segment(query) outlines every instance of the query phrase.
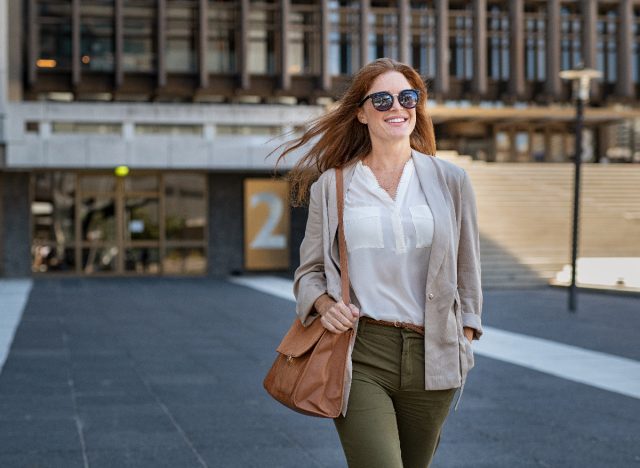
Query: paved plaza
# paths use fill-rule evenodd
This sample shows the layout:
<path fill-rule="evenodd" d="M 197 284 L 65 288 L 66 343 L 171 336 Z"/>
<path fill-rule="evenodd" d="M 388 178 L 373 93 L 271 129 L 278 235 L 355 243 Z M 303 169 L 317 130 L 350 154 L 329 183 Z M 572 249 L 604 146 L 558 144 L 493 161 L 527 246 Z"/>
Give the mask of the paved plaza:
<path fill-rule="evenodd" d="M 142 467 L 231 467 L 346 467 L 331 421 L 300 416 L 271 400 L 262 389 L 262 379 L 274 357 L 274 349 L 293 318 L 294 304 L 288 299 L 222 280 L 152 278 L 76 279 L 35 279 L 0 377 L 0 468 Z M 640 467 L 640 399 L 622 391 L 608 390 L 533 366 L 511 357 L 509 350 L 488 352 L 479 341 L 476 365 L 469 377 L 458 411 L 451 410 L 433 468 L 594 467 Z M 544 287 L 536 290 L 486 290 L 483 323 L 490 329 L 527 338 L 526 342 L 555 343 L 624 363 L 634 372 L 640 364 L 640 297 L 580 292 L 578 314 L 566 311 L 566 291 Z M 0 296 L 0 319 L 8 301 Z M 640 374 L 628 376 L 627 383 L 639 378 Z M 599 374 L 596 359 L 592 373 Z"/>

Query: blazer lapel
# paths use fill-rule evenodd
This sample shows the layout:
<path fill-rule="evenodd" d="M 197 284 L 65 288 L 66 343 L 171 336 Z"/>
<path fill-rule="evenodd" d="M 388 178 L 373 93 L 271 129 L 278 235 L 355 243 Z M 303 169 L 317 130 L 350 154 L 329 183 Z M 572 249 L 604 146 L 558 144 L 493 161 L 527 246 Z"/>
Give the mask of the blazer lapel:
<path fill-rule="evenodd" d="M 434 231 L 429 262 L 427 277 L 427 283 L 434 279 L 442 264 L 450 245 L 450 237 L 452 232 L 451 225 L 451 216 L 449 207 L 443 195 L 445 188 L 437 167 L 433 160 L 434 156 L 428 156 L 414 150 L 412 150 L 412 156 L 417 174 L 423 191 L 434 218 Z"/>

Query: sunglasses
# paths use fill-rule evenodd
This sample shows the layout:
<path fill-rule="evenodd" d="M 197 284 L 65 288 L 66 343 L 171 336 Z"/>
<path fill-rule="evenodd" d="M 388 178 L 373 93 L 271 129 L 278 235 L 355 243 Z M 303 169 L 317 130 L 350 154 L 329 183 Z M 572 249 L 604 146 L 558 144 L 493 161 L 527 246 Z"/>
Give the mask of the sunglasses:
<path fill-rule="evenodd" d="M 394 96 L 397 96 L 398 101 L 401 106 L 407 109 L 412 109 L 416 107 L 418 103 L 420 94 L 419 90 L 412 89 L 401 90 L 398 94 L 392 94 L 386 91 L 383 91 L 370 94 L 360 101 L 359 107 L 363 105 L 370 98 L 374 108 L 378 111 L 388 111 L 393 105 Z"/>

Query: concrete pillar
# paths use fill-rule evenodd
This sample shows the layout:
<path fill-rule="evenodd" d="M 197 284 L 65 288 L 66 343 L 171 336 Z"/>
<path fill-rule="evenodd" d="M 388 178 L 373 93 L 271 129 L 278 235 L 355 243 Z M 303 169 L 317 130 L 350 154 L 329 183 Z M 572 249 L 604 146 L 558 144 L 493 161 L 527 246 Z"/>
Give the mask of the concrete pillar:
<path fill-rule="evenodd" d="M 157 25 L 157 86 L 161 88 L 166 86 L 167 82 L 166 61 L 166 17 L 167 9 L 166 0 L 158 0 Z"/>
<path fill-rule="evenodd" d="M 240 0 L 240 4 L 241 8 L 240 13 L 240 46 L 238 49 L 237 62 L 239 65 L 238 69 L 239 79 L 239 85 L 241 89 L 248 89 L 250 86 L 250 78 L 248 66 L 249 46 L 249 11 L 250 5 L 249 0 Z"/>
<path fill-rule="evenodd" d="M 331 87 L 330 64 L 329 62 L 330 36 L 329 11 L 329 7 L 328 0 L 321 0 L 321 77 L 321 81 L 320 86 L 321 90 L 328 91 Z"/>
<path fill-rule="evenodd" d="M 444 98 L 449 92 L 449 59 L 450 55 L 449 44 L 449 4 L 448 0 L 436 0 L 435 10 L 436 20 L 436 68 L 435 91 L 438 98 Z"/>
<path fill-rule="evenodd" d="M 38 20 L 36 0 L 28 0 L 27 13 L 27 25 L 28 29 L 27 54 L 27 80 L 29 85 L 32 85 L 36 82 L 37 74 L 36 62 L 40 53 L 39 46 L 39 35 Z"/>
<path fill-rule="evenodd" d="M 208 258 L 208 275 L 214 277 L 223 277 L 235 272 L 241 272 L 244 267 L 243 255 L 244 243 L 243 211 L 244 207 L 243 195 L 244 191 L 243 184 L 245 176 L 241 174 L 217 173 L 208 175 L 209 189 L 209 235 Z"/>
<path fill-rule="evenodd" d="M 289 48 L 288 50 L 289 34 L 288 32 L 290 19 L 290 0 L 280 0 L 280 55 L 280 88 L 286 91 L 290 89 L 291 85 L 291 76 L 288 68 L 288 64 Z"/>
<path fill-rule="evenodd" d="M 560 30 L 561 26 L 560 15 L 560 0 L 548 0 L 547 5 L 546 38 L 546 71 L 545 90 L 548 96 L 553 100 L 559 99 L 561 94 L 562 88 L 561 80 L 559 76 L 560 69 L 561 47 Z"/>
<path fill-rule="evenodd" d="M 370 9 L 369 0 L 361 0 L 360 3 L 360 67 L 362 67 L 369 62 L 368 58 L 369 42 L 369 17 Z"/>
<path fill-rule="evenodd" d="M 0 241 L 1 250 L 0 259 L 0 276 L 9 277 L 26 277 L 31 276 L 31 260 L 30 247 L 31 239 L 30 216 L 29 183 L 30 176 L 27 172 L 6 172 L 0 175 L 0 201 L 1 206 Z"/>
<path fill-rule="evenodd" d="M 207 60 L 208 38 L 209 33 L 208 10 L 208 0 L 199 0 L 198 16 L 199 20 L 198 53 L 198 57 L 199 79 L 201 88 L 207 88 L 209 84 L 209 73 Z"/>
<path fill-rule="evenodd" d="M 398 22 L 399 28 L 398 35 L 399 39 L 398 50 L 399 61 L 405 63 L 409 63 L 409 52 L 411 40 L 410 27 L 410 9 L 409 0 L 399 0 L 398 16 L 399 20 Z"/>
<path fill-rule="evenodd" d="M 115 87 L 119 89 L 122 85 L 124 80 L 124 63 L 123 65 L 124 35 L 123 4 L 124 0 L 115 0 L 114 9 L 114 45 L 115 43 L 114 51 L 115 65 L 114 69 L 115 77 Z"/>
<path fill-rule="evenodd" d="M 513 0 L 509 2 L 509 20 L 510 26 L 509 30 L 510 44 L 509 52 L 510 64 L 509 82 L 508 85 L 510 95 L 517 99 L 523 96 L 525 89 L 524 58 L 524 5 L 523 0 Z"/>
<path fill-rule="evenodd" d="M 585 68 L 596 68 L 596 52 L 597 30 L 597 0 L 582 0 L 581 6 L 582 10 L 581 12 L 583 20 L 582 27 L 583 51 L 583 61 Z"/>
<path fill-rule="evenodd" d="M 473 68 L 472 89 L 479 99 L 487 92 L 488 81 L 487 72 L 487 7 L 486 0 L 474 0 L 473 5 L 474 18 L 473 31 Z"/>
<path fill-rule="evenodd" d="M 4 96 L 10 101 L 19 101 L 23 99 L 24 84 L 25 32 L 22 25 L 25 20 L 24 14 L 25 10 L 23 1 L 19 0 L 0 0 L 0 5 L 4 4 L 8 4 L 8 17 L 0 13 L 0 24 L 3 21 L 2 17 L 7 18 L 5 23 L 0 25 L 0 31 L 8 31 L 8 38 L 5 34 L 0 40 L 0 44 L 9 44 L 9 47 L 3 49 L 0 54 L 7 54 L 5 65 L 6 77 L 6 90 Z M 0 11 L 6 11 L 5 6 L 0 6 Z M 0 63 L 5 59 L 0 58 Z"/>
<path fill-rule="evenodd" d="M 618 11 L 619 21 L 617 44 L 617 73 L 616 94 L 620 97 L 631 100 L 634 96 L 634 85 L 632 77 L 632 60 L 631 60 L 633 48 L 633 23 L 634 19 L 633 10 L 633 0 L 621 0 Z"/>
<path fill-rule="evenodd" d="M 80 29 L 81 31 L 80 0 L 72 0 L 72 55 L 71 59 L 72 71 L 72 83 L 74 87 L 79 85 L 81 78 L 81 56 L 80 58 L 81 51 L 80 46 L 81 36 Z"/>

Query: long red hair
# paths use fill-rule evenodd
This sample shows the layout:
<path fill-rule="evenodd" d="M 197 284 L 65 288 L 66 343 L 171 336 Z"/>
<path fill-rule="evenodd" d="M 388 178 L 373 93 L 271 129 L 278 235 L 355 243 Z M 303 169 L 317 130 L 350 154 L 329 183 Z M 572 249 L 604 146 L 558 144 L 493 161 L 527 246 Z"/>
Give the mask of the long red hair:
<path fill-rule="evenodd" d="M 420 75 L 410 66 L 388 58 L 380 58 L 364 66 L 354 75 L 346 92 L 327 113 L 311 121 L 302 136 L 284 144 L 285 149 L 278 158 L 276 165 L 289 153 L 302 147 L 314 140 L 310 148 L 289 173 L 287 178 L 290 182 L 292 205 L 299 206 L 306 202 L 309 187 L 317 177 L 328 169 L 342 167 L 355 160 L 365 157 L 371 150 L 371 143 L 367 127 L 357 120 L 358 105 L 365 96 L 376 78 L 384 73 L 395 71 L 403 74 L 413 88 L 420 90 L 420 100 L 416 110 L 416 126 L 410 137 L 410 145 L 414 149 L 428 155 L 435 155 L 436 146 L 432 120 L 426 111 L 427 89 Z"/>

